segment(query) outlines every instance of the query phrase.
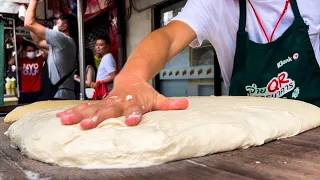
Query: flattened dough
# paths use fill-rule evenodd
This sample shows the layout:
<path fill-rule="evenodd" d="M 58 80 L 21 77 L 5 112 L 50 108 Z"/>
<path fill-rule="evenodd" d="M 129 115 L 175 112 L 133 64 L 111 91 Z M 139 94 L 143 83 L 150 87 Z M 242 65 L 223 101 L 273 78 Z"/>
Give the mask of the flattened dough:
<path fill-rule="evenodd" d="M 82 131 L 78 125 L 68 126 L 62 126 L 59 119 L 55 117 L 56 113 L 67 108 L 67 107 L 41 111 L 24 117 L 9 127 L 8 134 L 13 145 L 19 147 L 22 153 L 34 159 L 48 163 L 69 167 L 76 167 L 93 169 L 98 168 L 126 168 L 150 166 L 187 158 L 203 156 L 214 153 L 261 145 L 269 141 L 293 136 L 320 125 L 320 109 L 313 105 L 298 101 L 282 99 L 243 97 L 189 97 L 190 105 L 187 110 L 179 111 L 172 111 L 152 112 L 145 115 L 141 123 L 134 127 L 126 127 L 123 122 L 125 117 L 107 120 L 94 130 Z"/>
<path fill-rule="evenodd" d="M 7 115 L 4 119 L 4 122 L 9 123 L 14 122 L 18 120 L 23 116 L 37 111 L 39 110 L 56 108 L 71 105 L 77 105 L 82 103 L 91 102 L 95 102 L 93 101 L 87 101 L 71 100 L 65 101 L 59 100 L 55 100 L 57 101 L 41 101 L 37 102 L 27 105 L 18 107 L 9 113 Z"/>

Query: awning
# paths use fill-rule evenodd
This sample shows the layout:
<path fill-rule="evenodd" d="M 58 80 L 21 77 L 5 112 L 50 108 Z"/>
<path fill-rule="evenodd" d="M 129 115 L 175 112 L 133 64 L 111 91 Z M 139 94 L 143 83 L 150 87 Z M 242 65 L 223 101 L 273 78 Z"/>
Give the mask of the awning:
<path fill-rule="evenodd" d="M 93 18 L 106 11 L 107 9 L 107 7 L 113 6 L 115 5 L 115 1 L 113 0 L 109 1 L 101 0 L 86 0 L 86 6 L 84 7 L 85 13 L 84 17 L 84 21 L 87 21 Z"/>

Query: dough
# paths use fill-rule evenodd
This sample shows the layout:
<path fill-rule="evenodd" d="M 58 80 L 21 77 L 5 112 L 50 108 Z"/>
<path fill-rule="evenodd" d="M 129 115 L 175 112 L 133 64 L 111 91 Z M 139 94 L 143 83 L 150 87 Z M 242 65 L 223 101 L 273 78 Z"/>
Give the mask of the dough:
<path fill-rule="evenodd" d="M 56 113 L 69 107 L 45 110 L 23 117 L 9 128 L 7 133 L 13 145 L 19 147 L 22 153 L 34 159 L 48 163 L 68 167 L 78 167 L 87 169 L 106 168 L 123 168 L 142 167 L 160 164 L 171 161 L 208 155 L 214 153 L 261 145 L 269 141 L 293 136 L 320 125 L 320 109 L 313 105 L 298 101 L 292 100 L 268 98 L 238 97 L 189 97 L 190 105 L 187 110 L 179 111 L 172 111 L 152 112 L 145 115 L 142 121 L 138 126 L 132 127 L 125 126 L 123 117 L 108 120 L 100 124 L 98 128 L 87 131 L 81 130 L 79 125 L 67 126 L 61 125 L 60 120 L 55 117 Z"/>
<path fill-rule="evenodd" d="M 65 101 L 61 100 L 57 100 L 55 101 L 41 101 L 30 104 L 23 106 L 19 106 L 9 113 L 7 115 L 4 119 L 4 122 L 8 123 L 17 121 L 18 120 L 24 115 L 29 114 L 35 112 L 39 110 L 42 110 L 46 108 L 48 109 L 66 106 L 71 105 L 75 105 L 88 102 L 95 102 L 93 101 L 83 101 L 73 100 Z"/>

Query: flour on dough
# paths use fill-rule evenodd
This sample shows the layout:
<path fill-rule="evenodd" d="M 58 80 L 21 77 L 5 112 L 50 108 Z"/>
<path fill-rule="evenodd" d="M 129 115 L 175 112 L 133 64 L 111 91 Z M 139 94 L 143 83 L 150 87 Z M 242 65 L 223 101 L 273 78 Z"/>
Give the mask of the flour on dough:
<path fill-rule="evenodd" d="M 48 163 L 68 167 L 78 167 L 87 169 L 106 168 L 127 168 L 151 166 L 177 160 L 208 155 L 214 153 L 261 145 L 269 141 L 293 136 L 320 125 L 320 109 L 313 105 L 298 101 L 281 99 L 244 97 L 189 97 L 190 106 L 187 110 L 179 111 L 171 111 L 153 112 L 146 114 L 140 124 L 134 127 L 127 127 L 124 123 L 124 117 L 106 120 L 95 129 L 87 131 L 80 130 L 79 125 L 67 126 L 62 126 L 59 119 L 54 114 L 70 107 L 44 110 L 24 117 L 12 125 L 7 131 L 13 145 L 19 147 L 22 153 L 34 159 Z"/>

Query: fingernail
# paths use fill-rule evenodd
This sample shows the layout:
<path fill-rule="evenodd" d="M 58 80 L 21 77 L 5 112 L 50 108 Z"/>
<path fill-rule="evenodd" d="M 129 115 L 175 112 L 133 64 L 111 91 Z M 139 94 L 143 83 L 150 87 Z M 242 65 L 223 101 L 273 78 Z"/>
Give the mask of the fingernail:
<path fill-rule="evenodd" d="M 138 124 L 141 120 L 142 118 L 142 114 L 132 113 L 134 114 L 129 115 L 127 119 L 125 120 L 125 124 L 128 126 L 134 126 Z"/>
<path fill-rule="evenodd" d="M 69 114 L 67 115 L 63 115 L 61 118 L 61 120 L 62 124 L 66 125 L 70 125 L 74 124 L 70 117 L 74 116 L 72 115 L 74 114 Z"/>
<path fill-rule="evenodd" d="M 62 117 L 64 113 L 65 112 L 59 112 L 61 113 L 57 113 L 56 116 L 58 118 Z"/>
<path fill-rule="evenodd" d="M 66 114 L 68 115 L 64 115 L 60 118 L 64 120 L 71 119 L 69 118 L 75 115 L 73 114 Z"/>

